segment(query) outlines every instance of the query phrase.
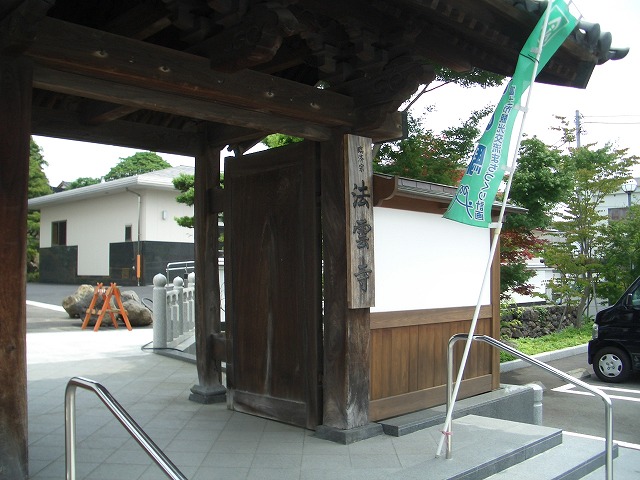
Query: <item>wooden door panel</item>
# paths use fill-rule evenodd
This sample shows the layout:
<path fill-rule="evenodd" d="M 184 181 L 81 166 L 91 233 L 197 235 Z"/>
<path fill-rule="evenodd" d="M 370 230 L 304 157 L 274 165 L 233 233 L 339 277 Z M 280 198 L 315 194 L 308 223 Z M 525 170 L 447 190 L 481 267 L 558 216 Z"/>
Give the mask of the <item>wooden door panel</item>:
<path fill-rule="evenodd" d="M 230 397 L 234 409 L 296 424 L 313 428 L 319 423 L 320 390 L 318 384 L 320 368 L 320 248 L 318 224 L 316 154 L 315 143 L 304 143 L 229 160 L 225 168 L 225 188 L 229 203 L 225 211 L 225 274 L 228 286 L 226 319 L 228 323 L 231 364 L 228 368 Z"/>

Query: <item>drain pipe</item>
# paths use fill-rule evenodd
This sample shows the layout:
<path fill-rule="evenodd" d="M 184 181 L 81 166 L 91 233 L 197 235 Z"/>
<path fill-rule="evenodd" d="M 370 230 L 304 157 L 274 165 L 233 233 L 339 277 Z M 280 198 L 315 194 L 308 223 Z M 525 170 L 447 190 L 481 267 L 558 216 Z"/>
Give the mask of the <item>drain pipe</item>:
<path fill-rule="evenodd" d="M 137 206 L 137 246 L 136 261 L 135 270 L 136 268 L 137 285 L 140 286 L 141 268 L 141 235 L 140 231 L 141 221 L 141 194 L 140 194 L 132 190 L 130 190 L 127 186 L 126 191 L 135 195 L 138 197 Z"/>

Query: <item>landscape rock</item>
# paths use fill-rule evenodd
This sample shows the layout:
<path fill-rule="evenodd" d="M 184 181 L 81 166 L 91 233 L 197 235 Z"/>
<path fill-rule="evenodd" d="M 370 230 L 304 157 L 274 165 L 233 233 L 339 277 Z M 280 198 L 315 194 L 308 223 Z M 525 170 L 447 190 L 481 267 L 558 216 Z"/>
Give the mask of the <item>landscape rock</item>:
<path fill-rule="evenodd" d="M 138 295 L 133 291 L 121 291 L 121 298 L 130 323 L 132 327 L 147 326 L 152 324 L 153 320 L 152 313 L 140 300 Z"/>
<path fill-rule="evenodd" d="M 542 336 L 559 331 L 569 326 L 574 325 L 576 317 L 576 307 L 567 308 L 561 305 L 539 305 L 531 307 L 517 307 L 504 309 L 501 313 L 501 337 L 517 339 L 520 338 L 533 338 Z"/>
<path fill-rule="evenodd" d="M 120 291 L 121 299 L 128 318 L 132 327 L 148 326 L 152 324 L 153 320 L 152 313 L 140 300 L 140 299 L 134 290 Z M 90 305 L 94 295 L 95 286 L 85 284 L 80 286 L 73 294 L 64 298 L 61 304 L 70 318 L 80 318 L 84 320 L 86 312 Z M 104 301 L 99 296 L 94 307 L 97 313 L 102 308 Z M 110 326 L 112 318 L 106 313 L 102 320 L 104 325 L 106 321 Z M 90 317 L 89 326 L 94 326 L 97 319 L 97 314 Z M 117 308 L 116 303 L 115 296 L 111 298 L 111 308 Z M 118 320 L 123 323 L 120 315 L 118 315 Z"/>
<path fill-rule="evenodd" d="M 62 306 L 68 314 L 70 318 L 80 318 L 85 319 L 86 311 L 91 303 L 94 293 L 94 286 L 85 284 L 79 286 L 77 290 L 73 294 L 66 297 L 62 300 Z M 101 298 L 96 304 L 96 308 L 101 308 L 103 303 Z"/>

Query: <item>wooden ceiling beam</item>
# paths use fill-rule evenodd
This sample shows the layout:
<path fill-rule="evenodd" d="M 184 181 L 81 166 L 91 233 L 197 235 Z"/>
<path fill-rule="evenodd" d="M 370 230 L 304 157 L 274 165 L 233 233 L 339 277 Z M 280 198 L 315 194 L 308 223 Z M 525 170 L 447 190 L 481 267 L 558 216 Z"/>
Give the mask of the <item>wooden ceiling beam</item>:
<path fill-rule="evenodd" d="M 329 128 L 310 122 L 276 116 L 266 113 L 233 107 L 215 102 L 177 94 L 155 91 L 139 86 L 134 86 L 50 69 L 38 65 L 34 66 L 34 87 L 46 90 L 143 109 L 175 114 L 206 121 L 231 125 L 272 133 L 278 132 L 324 142 L 331 137 Z"/>
<path fill-rule="evenodd" d="M 105 29 L 112 33 L 140 40 L 148 38 L 171 25 L 170 15 L 169 11 L 156 5 L 146 3 L 142 3 L 134 6 L 118 17 L 112 20 L 106 25 Z"/>
<path fill-rule="evenodd" d="M 103 102 L 85 101 L 79 115 L 83 123 L 90 125 L 96 125 L 107 122 L 112 121 L 125 116 L 137 110 L 136 107 L 118 105 L 111 103 Z"/>
<path fill-rule="evenodd" d="M 42 22 L 35 40 L 25 53 L 39 63 L 60 70 L 117 83 L 209 102 L 214 102 L 263 113 L 310 121 L 327 126 L 349 126 L 357 123 L 353 99 L 344 95 L 249 70 L 244 70 L 231 74 L 210 70 L 208 59 L 46 17 Z"/>
<path fill-rule="evenodd" d="M 75 112 L 59 111 L 33 106 L 32 111 L 32 134 L 86 142 L 120 146 L 188 156 L 196 156 L 200 143 L 199 136 L 194 132 L 189 132 L 132 122 L 117 120 L 94 126 L 79 123 Z"/>

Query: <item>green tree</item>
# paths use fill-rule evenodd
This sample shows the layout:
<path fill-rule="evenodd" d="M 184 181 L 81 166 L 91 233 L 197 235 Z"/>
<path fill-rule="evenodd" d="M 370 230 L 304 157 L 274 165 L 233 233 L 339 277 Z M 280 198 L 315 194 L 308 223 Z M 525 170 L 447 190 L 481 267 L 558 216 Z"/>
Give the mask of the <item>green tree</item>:
<path fill-rule="evenodd" d="M 43 156 L 41 149 L 31 137 L 30 142 L 29 171 L 28 198 L 34 198 L 52 193 L 52 191 L 45 173 L 44 172 L 43 167 L 48 165 Z"/>
<path fill-rule="evenodd" d="M 604 197 L 618 190 L 623 182 L 628 179 L 631 166 L 637 161 L 636 157 L 627 155 L 627 149 L 615 149 L 608 143 L 604 148 L 594 149 L 592 145 L 573 149 L 566 159 L 566 169 L 572 177 L 572 183 L 562 209 L 557 214 L 558 219 L 551 224 L 556 232 L 557 241 L 551 242 L 544 247 L 544 255 L 547 262 L 559 272 L 560 276 L 551 282 L 551 288 L 569 304 L 577 304 L 578 316 L 576 322 L 580 327 L 587 306 L 592 296 L 595 284 L 602 272 L 603 265 L 598 247 L 599 237 L 607 218 L 599 209 Z"/>
<path fill-rule="evenodd" d="M 276 148 L 291 144 L 300 142 L 304 140 L 303 138 L 286 135 L 284 134 L 277 133 L 266 136 L 261 142 L 269 148 Z"/>
<path fill-rule="evenodd" d="M 564 199 L 571 185 L 571 178 L 564 166 L 564 157 L 559 150 L 546 145 L 536 137 L 521 141 L 517 166 L 512 182 L 509 199 L 510 203 L 527 209 L 526 213 L 509 213 L 505 218 L 501 236 L 500 250 L 501 262 L 501 295 L 508 298 L 510 291 L 529 296 L 534 288 L 529 282 L 535 273 L 526 266 L 527 260 L 539 255 L 545 243 L 535 233 L 548 228 L 552 221 L 552 209 Z"/>
<path fill-rule="evenodd" d="M 172 166 L 155 152 L 138 152 L 133 155 L 125 158 L 120 158 L 119 163 L 110 170 L 104 177 L 105 181 L 109 181 L 128 177 L 150 172 L 160 170 L 171 167 Z"/>
<path fill-rule="evenodd" d="M 195 179 L 194 175 L 184 174 L 180 174 L 179 176 L 173 179 L 173 186 L 181 192 L 176 198 L 177 202 L 189 206 L 193 206 L 195 202 Z M 194 216 L 183 216 L 181 217 L 176 217 L 175 219 L 178 225 L 188 228 L 194 228 Z M 224 176 L 222 172 L 220 175 L 220 184 L 222 188 L 224 185 Z"/>
<path fill-rule="evenodd" d="M 69 190 L 83 187 L 101 183 L 102 178 L 87 177 L 80 177 L 69 183 L 68 188 Z"/>
<path fill-rule="evenodd" d="M 195 202 L 195 179 L 194 175 L 184 174 L 184 173 L 173 179 L 173 186 L 181 192 L 176 198 L 177 202 L 189 206 L 193 206 Z M 176 217 L 175 219 L 178 225 L 188 228 L 194 228 L 194 216 L 183 216 L 181 217 Z"/>
<path fill-rule="evenodd" d="M 42 154 L 41 149 L 31 137 L 30 142 L 29 171 L 28 190 L 28 198 L 34 198 L 53 193 L 43 169 L 47 164 Z M 27 270 L 29 279 L 34 280 L 37 276 L 38 257 L 40 228 L 40 211 L 30 210 L 27 216 Z"/>
<path fill-rule="evenodd" d="M 614 303 L 640 274 L 640 206 L 632 205 L 625 217 L 619 220 L 611 220 L 603 225 L 601 234 L 598 238 L 597 248 L 601 255 L 602 264 L 600 281 L 598 283 L 597 292 L 598 296 L 606 298 L 610 305 Z"/>
<path fill-rule="evenodd" d="M 474 67 L 470 70 L 459 72 L 443 67 L 438 67 L 435 69 L 436 79 L 442 83 L 428 89 L 429 90 L 451 83 L 467 88 L 478 86 L 485 88 L 497 86 L 501 85 L 504 79 L 503 76 L 482 70 Z"/>
<path fill-rule="evenodd" d="M 468 162 L 468 157 L 472 154 L 476 141 L 480 133 L 478 126 L 480 121 L 490 113 L 491 109 L 487 108 L 472 112 L 470 118 L 458 126 L 446 128 L 439 134 L 423 128 L 419 120 L 415 119 L 409 115 L 408 120 L 409 133 L 406 139 L 383 144 L 374 159 L 373 167 L 375 172 L 411 178 L 448 185 L 453 185 L 457 184 Z"/>

